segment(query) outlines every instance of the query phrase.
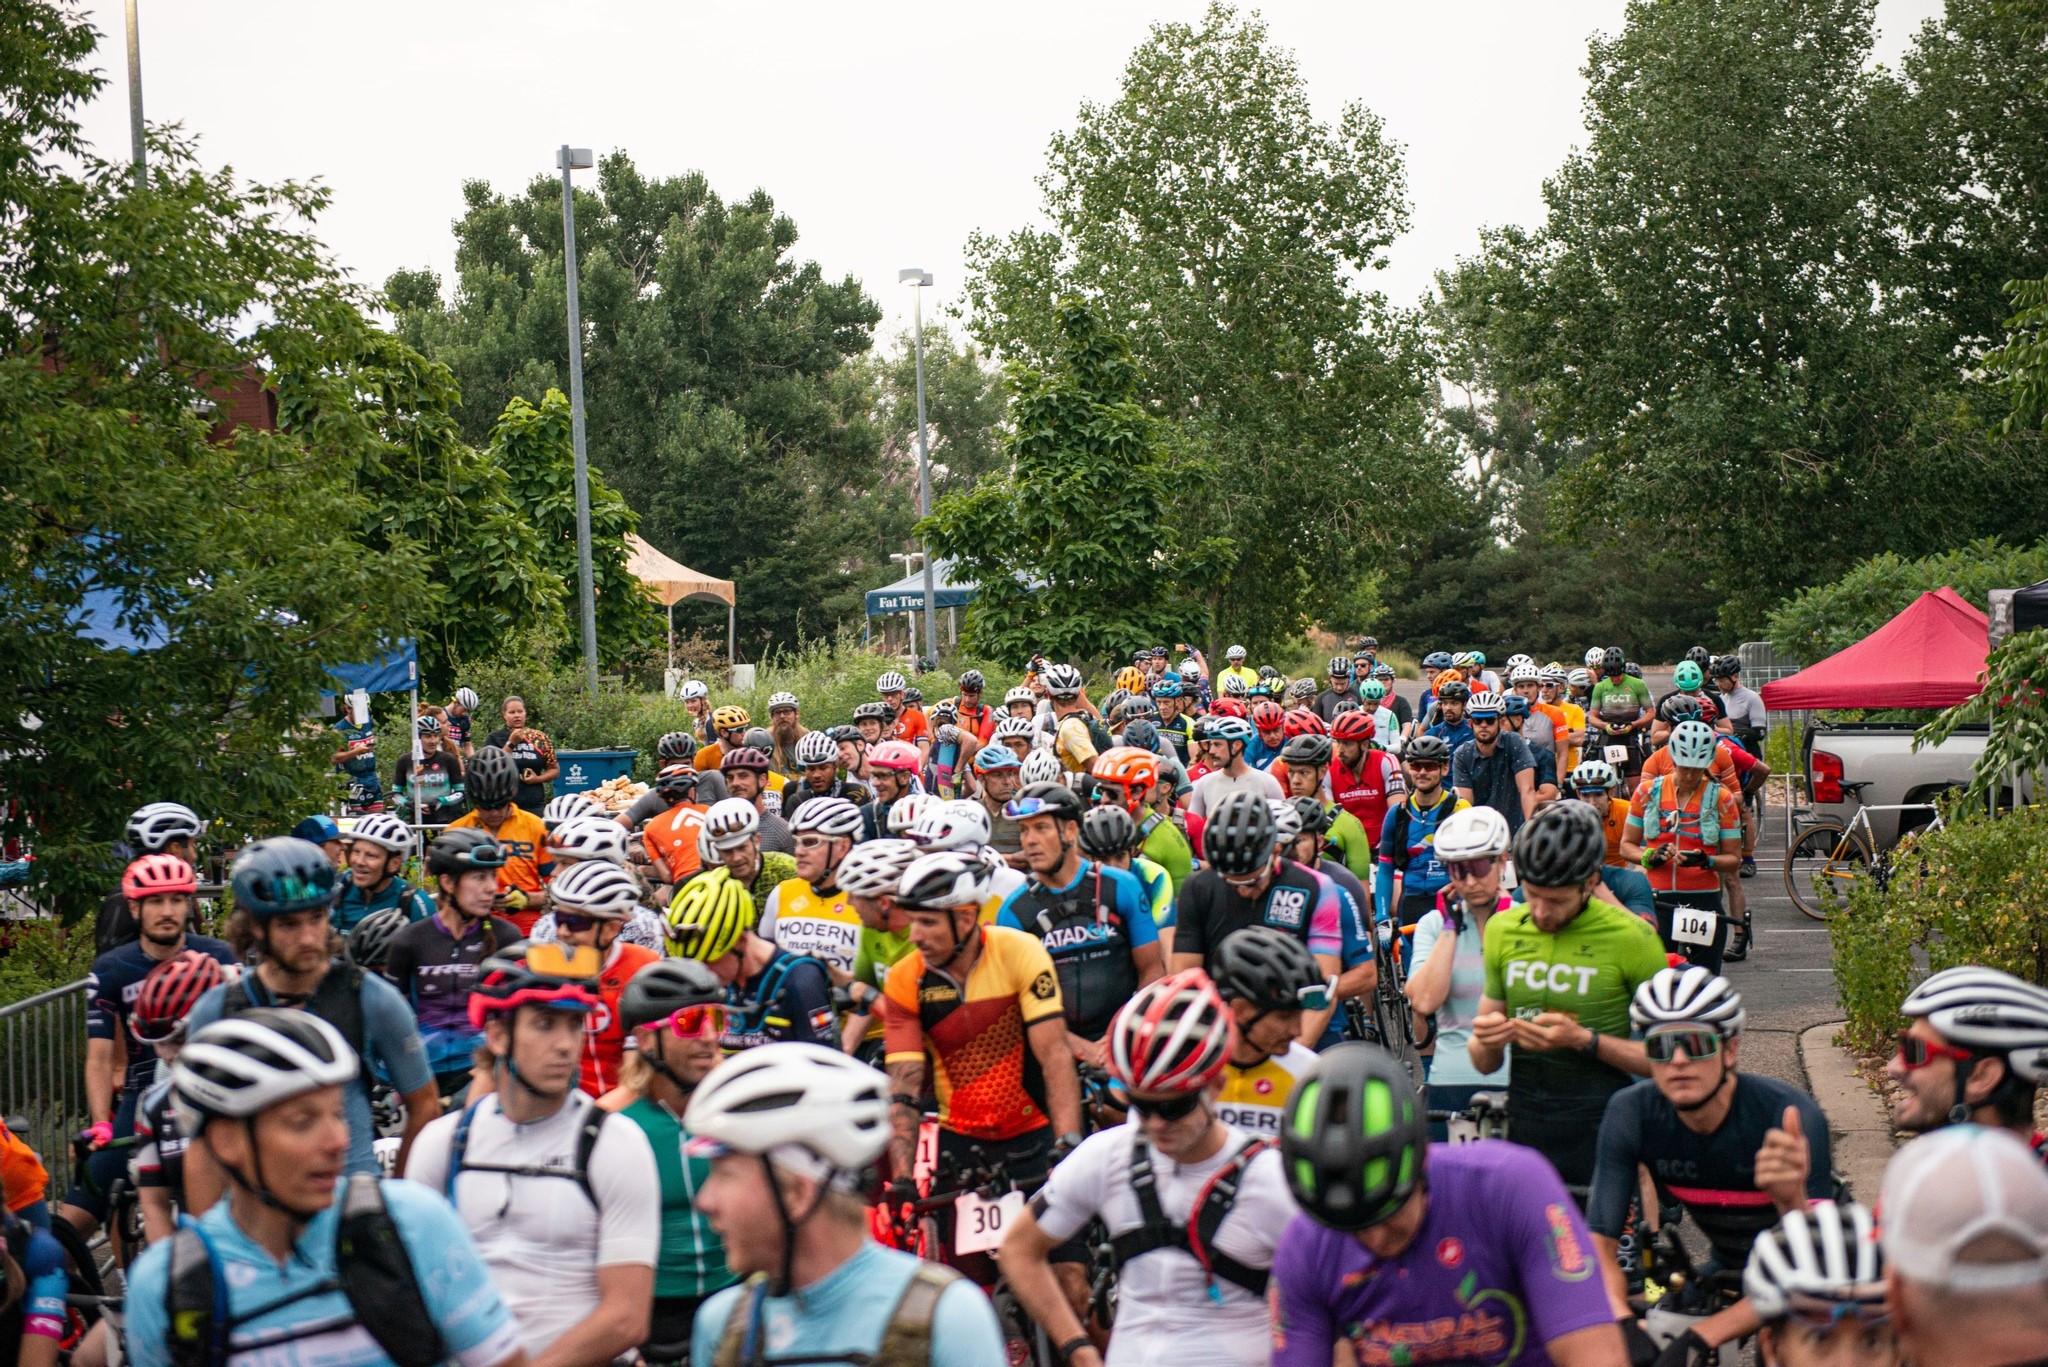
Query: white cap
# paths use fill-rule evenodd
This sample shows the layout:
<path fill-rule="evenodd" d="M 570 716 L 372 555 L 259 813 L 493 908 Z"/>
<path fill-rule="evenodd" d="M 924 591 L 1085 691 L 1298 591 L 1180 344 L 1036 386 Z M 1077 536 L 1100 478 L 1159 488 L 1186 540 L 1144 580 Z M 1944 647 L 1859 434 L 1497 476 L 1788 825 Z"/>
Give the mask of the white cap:
<path fill-rule="evenodd" d="M 1881 1242 L 1886 1261 L 1909 1281 L 1970 1294 L 2016 1289 L 2048 1283 L 2048 1173 L 2026 1145 L 2008 1131 L 1972 1125 L 1953 1125 L 1922 1136 L 1900 1150 L 1888 1166 L 1883 1184 Z"/>

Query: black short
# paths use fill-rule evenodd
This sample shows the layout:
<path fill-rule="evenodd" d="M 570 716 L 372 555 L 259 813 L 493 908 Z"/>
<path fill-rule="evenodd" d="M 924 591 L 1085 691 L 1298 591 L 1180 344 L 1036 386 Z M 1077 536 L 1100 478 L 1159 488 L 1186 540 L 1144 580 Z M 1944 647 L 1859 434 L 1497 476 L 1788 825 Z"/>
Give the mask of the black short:
<path fill-rule="evenodd" d="M 653 1299 L 648 1338 L 641 1348 L 641 1358 L 648 1364 L 689 1363 L 691 1356 L 691 1345 L 694 1322 L 698 1311 L 708 1298 L 709 1294 L 702 1296 L 657 1296 Z"/>
<path fill-rule="evenodd" d="M 1042 1186 L 1052 1166 L 1050 1153 L 1054 1138 L 1049 1125 L 1008 1140 L 977 1139 L 940 1128 L 938 1152 L 942 1161 L 950 1156 L 956 1164 L 990 1163 L 1000 1159 L 1017 1187 L 1029 1196 Z M 1079 1235 L 1055 1247 L 1048 1255 L 1049 1262 L 1087 1263 L 1088 1257 L 1085 1239 Z M 952 1239 L 954 1208 L 949 1204 L 937 1212 L 942 1235 L 950 1248 Z M 968 1264 L 987 1255 L 971 1254 L 955 1260 L 962 1270 L 974 1275 Z"/>
<path fill-rule="evenodd" d="M 1730 922 L 1723 909 L 1723 897 L 1719 889 L 1711 892 L 1664 891 L 1653 891 L 1659 933 L 1668 952 L 1682 953 L 1690 964 L 1708 968 L 1710 972 L 1719 973 L 1723 965 L 1724 953 L 1729 937 Z M 1673 912 L 1680 908 L 1711 912 L 1717 919 L 1712 944 L 1679 943 L 1672 938 Z"/>

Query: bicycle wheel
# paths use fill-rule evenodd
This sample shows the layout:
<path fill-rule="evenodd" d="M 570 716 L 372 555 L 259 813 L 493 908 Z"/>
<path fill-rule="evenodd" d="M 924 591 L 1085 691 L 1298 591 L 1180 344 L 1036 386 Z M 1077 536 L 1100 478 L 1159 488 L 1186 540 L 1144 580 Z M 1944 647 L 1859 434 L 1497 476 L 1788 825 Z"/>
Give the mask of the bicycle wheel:
<path fill-rule="evenodd" d="M 1835 910 L 1846 903 L 1850 883 L 1870 873 L 1875 859 L 1867 837 L 1861 830 L 1851 831 L 1838 819 L 1825 818 L 1801 831 L 1788 848 L 1784 859 L 1785 881 L 1788 895 L 1801 912 L 1814 920 L 1825 921 Z"/>
<path fill-rule="evenodd" d="M 70 1296 L 101 1299 L 106 1294 L 105 1285 L 98 1262 L 84 1237 L 66 1220 L 58 1216 L 50 1220 L 50 1231 L 65 1252 Z M 99 1305 L 73 1302 L 69 1308 L 80 1321 L 79 1328 L 87 1327 L 101 1316 Z"/>

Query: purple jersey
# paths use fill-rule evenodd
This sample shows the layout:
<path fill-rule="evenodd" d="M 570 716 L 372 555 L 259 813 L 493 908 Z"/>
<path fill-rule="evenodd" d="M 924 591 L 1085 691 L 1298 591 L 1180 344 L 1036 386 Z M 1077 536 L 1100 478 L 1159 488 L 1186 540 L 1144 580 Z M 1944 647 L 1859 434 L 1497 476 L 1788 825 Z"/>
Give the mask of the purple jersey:
<path fill-rule="evenodd" d="M 1477 1364 L 1481 1367 L 1549 1367 L 1545 1344 L 1577 1330 L 1615 1322 L 1586 1225 L 1555 1171 L 1536 1151 L 1503 1141 L 1483 1141 L 1463 1146 L 1431 1145 L 1428 1162 L 1428 1208 L 1418 1235 L 1399 1257 L 1383 1263 L 1348 1233 L 1328 1229 L 1304 1215 L 1293 1219 L 1276 1248 L 1270 1296 L 1274 1317 L 1272 1367 L 1328 1367 L 1336 1340 L 1350 1340 L 1359 1367 L 1420 1367 L 1435 1363 Z"/>

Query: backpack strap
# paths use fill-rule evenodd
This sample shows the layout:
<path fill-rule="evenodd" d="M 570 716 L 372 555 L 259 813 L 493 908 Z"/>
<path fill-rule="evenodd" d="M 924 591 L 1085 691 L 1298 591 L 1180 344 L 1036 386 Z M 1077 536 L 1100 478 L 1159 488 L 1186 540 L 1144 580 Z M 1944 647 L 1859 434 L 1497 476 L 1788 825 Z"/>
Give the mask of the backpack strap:
<path fill-rule="evenodd" d="M 746 1341 L 751 1337 L 758 1339 L 758 1320 L 767 1292 L 766 1275 L 757 1273 L 747 1280 L 729 1315 L 712 1358 L 713 1367 L 742 1367 L 743 1354 L 759 1360 L 758 1342 L 751 1345 Z M 750 1328 L 756 1331 L 750 1336 Z"/>
<path fill-rule="evenodd" d="M 172 1236 L 169 1271 L 166 1284 L 167 1347 L 172 1367 L 220 1367 L 227 1362 L 230 1321 L 226 1283 L 217 1252 L 195 1222 L 186 1216 Z"/>
<path fill-rule="evenodd" d="M 1166 1248 L 1187 1248 L 1186 1229 L 1168 1220 L 1158 1199 L 1156 1173 L 1153 1167 L 1151 1151 L 1141 1134 L 1134 1133 L 1127 1181 L 1140 1209 L 1141 1225 L 1112 1238 L 1112 1245 L 1119 1266 L 1147 1253 Z"/>
<path fill-rule="evenodd" d="M 412 1259 L 396 1221 L 391 1217 L 379 1179 L 366 1174 L 355 1174 L 346 1183 L 336 1230 L 336 1275 L 357 1320 L 398 1367 L 435 1367 L 450 1356 L 420 1287 Z"/>
<path fill-rule="evenodd" d="M 943 1265 L 921 1262 L 901 1294 L 874 1355 L 868 1359 L 869 1367 L 928 1367 L 931 1355 L 933 1322 L 940 1299 L 948 1288 L 963 1278 L 959 1272 Z"/>
<path fill-rule="evenodd" d="M 471 1127 L 476 1110 L 483 1103 L 481 1098 L 470 1103 L 462 1112 L 453 1130 L 451 1138 L 444 1184 L 444 1196 L 452 1206 L 456 1206 L 455 1185 L 456 1179 L 462 1169 Z"/>
<path fill-rule="evenodd" d="M 590 1180 L 591 1157 L 602 1130 L 611 1114 L 592 1104 L 587 1111 L 579 1132 L 572 1171 L 564 1172 L 550 1167 L 533 1165 L 468 1165 L 468 1171 L 495 1173 L 507 1176 L 566 1178 L 576 1182 L 594 1208 L 602 1208 Z M 475 1111 L 482 1102 L 473 1102 L 463 1111 L 451 1137 L 444 1193 L 451 1205 L 455 1204 L 455 1178 L 465 1167 L 463 1160 Z"/>
<path fill-rule="evenodd" d="M 1270 1275 L 1269 1270 L 1250 1267 L 1214 1246 L 1214 1240 L 1241 1192 L 1243 1180 L 1251 1162 L 1261 1153 L 1277 1146 L 1272 1139 L 1255 1139 L 1241 1148 L 1213 1177 L 1197 1197 L 1193 1211 L 1195 1219 L 1189 1230 L 1189 1249 L 1212 1277 L 1228 1281 L 1257 1296 L 1265 1296 Z"/>

